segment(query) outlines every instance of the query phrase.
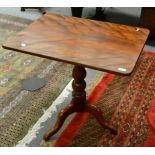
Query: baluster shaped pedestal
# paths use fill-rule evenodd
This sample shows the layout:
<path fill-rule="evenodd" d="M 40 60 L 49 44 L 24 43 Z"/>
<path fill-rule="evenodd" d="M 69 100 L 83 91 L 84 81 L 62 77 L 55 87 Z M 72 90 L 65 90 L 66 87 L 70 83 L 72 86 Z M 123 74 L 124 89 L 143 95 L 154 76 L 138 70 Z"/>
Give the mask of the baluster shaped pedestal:
<path fill-rule="evenodd" d="M 72 75 L 74 79 L 72 83 L 73 90 L 72 95 L 72 100 L 70 104 L 64 109 L 59 113 L 57 121 L 53 129 L 47 132 L 44 136 L 44 140 L 49 140 L 51 136 L 53 136 L 62 126 L 64 122 L 67 117 L 68 116 L 72 113 L 77 112 L 88 112 L 92 114 L 97 120 L 102 127 L 110 130 L 112 133 L 117 134 L 117 131 L 111 127 L 107 125 L 107 124 L 104 120 L 102 113 L 102 111 L 94 106 L 95 105 L 88 104 L 86 98 L 86 91 L 85 93 L 86 84 L 85 80 L 84 80 L 86 76 L 86 71 L 84 67 L 78 66 L 74 66 L 73 70 Z"/>

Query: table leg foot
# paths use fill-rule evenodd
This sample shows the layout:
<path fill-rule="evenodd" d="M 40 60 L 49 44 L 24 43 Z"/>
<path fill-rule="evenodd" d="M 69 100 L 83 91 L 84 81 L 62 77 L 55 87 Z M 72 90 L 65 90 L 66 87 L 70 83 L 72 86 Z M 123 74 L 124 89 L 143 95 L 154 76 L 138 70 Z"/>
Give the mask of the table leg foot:
<path fill-rule="evenodd" d="M 111 131 L 111 133 L 116 134 L 117 134 L 117 130 L 112 127 L 109 125 L 107 125 L 107 124 L 104 120 L 103 116 L 102 111 L 93 105 L 87 104 L 86 103 L 85 110 L 85 111 L 91 113 L 96 119 L 102 127 Z"/>
<path fill-rule="evenodd" d="M 79 66 L 75 66 L 73 69 L 73 73 L 72 74 L 74 79 L 72 83 L 73 90 L 72 95 L 72 100 L 70 105 L 59 113 L 57 121 L 53 129 L 47 132 L 44 136 L 44 140 L 47 141 L 49 140 L 51 136 L 53 136 L 62 126 L 64 122 L 68 115 L 75 112 L 88 112 L 92 114 L 97 120 L 102 127 L 106 129 L 109 129 L 113 134 L 117 134 L 117 131 L 107 124 L 104 120 L 102 113 L 102 111 L 94 106 L 89 104 L 87 104 L 86 97 L 85 86 L 86 88 L 86 83 L 84 79 L 86 76 L 86 71 L 84 67 Z"/>
<path fill-rule="evenodd" d="M 71 103 L 70 105 L 65 108 L 66 109 L 61 110 L 61 111 L 58 116 L 58 118 L 55 125 L 53 129 L 48 131 L 49 132 L 45 133 L 44 138 L 45 141 L 48 141 L 52 135 L 53 136 L 56 132 L 60 131 L 59 130 L 62 126 L 65 120 L 70 114 L 75 112 L 75 109 L 73 105 Z"/>

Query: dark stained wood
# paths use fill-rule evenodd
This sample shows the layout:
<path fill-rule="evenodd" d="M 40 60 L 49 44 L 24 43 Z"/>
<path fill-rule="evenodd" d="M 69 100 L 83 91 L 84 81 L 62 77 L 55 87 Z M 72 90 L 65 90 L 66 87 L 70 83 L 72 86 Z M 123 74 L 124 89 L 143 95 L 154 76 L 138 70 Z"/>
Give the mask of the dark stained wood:
<path fill-rule="evenodd" d="M 133 27 L 124 25 L 114 24 L 106 22 L 102 22 L 91 20 L 72 17 L 63 16 L 47 13 L 24 30 L 13 37 L 9 38 L 7 42 L 2 46 L 5 48 L 26 53 L 38 56 L 56 60 L 87 67 L 103 71 L 105 71 L 127 75 L 131 73 L 140 54 L 142 50 L 149 33 L 147 29 Z"/>
<path fill-rule="evenodd" d="M 85 104 L 86 104 L 86 94 L 85 90 L 86 86 L 86 83 L 84 79 L 86 76 L 86 71 L 84 67 L 76 66 L 75 65 L 72 73 L 72 75 L 74 79 L 72 83 L 73 92 L 72 93 L 72 102 L 75 106 L 77 112 L 81 112 L 85 109 L 83 109 Z"/>
<path fill-rule="evenodd" d="M 107 125 L 103 118 L 101 110 L 96 108 L 96 107 L 88 104 L 86 100 L 86 93 L 85 91 L 86 83 L 84 79 L 86 76 L 86 71 L 84 67 L 88 67 L 103 71 L 106 71 L 124 75 L 131 73 L 142 50 L 149 33 L 148 29 L 138 28 L 128 26 L 116 24 L 99 22 L 97 21 L 83 19 L 72 17 L 61 16 L 50 14 L 45 14 L 45 15 L 33 23 L 23 31 L 19 33 L 15 36 L 10 38 L 3 46 L 5 48 L 42 57 L 70 63 L 75 65 L 73 72 L 73 76 L 74 80 L 72 84 L 73 90 L 72 96 L 72 100 L 69 106 L 60 112 L 58 119 L 53 129 L 44 135 L 44 139 L 47 140 L 59 130 L 63 124 L 67 116 L 74 112 L 87 112 L 91 113 L 104 128 L 109 129 L 112 133 L 117 134 L 116 130 L 111 127 Z"/>
<path fill-rule="evenodd" d="M 48 141 L 50 138 L 52 136 L 59 131 L 59 130 L 62 126 L 66 118 L 71 114 L 77 111 L 75 111 L 75 106 L 74 108 L 73 104 L 69 104 L 65 109 L 61 110 L 59 114 L 58 115 L 57 121 L 56 122 L 53 128 L 44 134 L 44 137 L 43 137 L 45 141 Z"/>
<path fill-rule="evenodd" d="M 72 96 L 72 100 L 70 104 L 64 109 L 59 113 L 57 121 L 54 127 L 50 130 L 44 135 L 44 139 L 45 141 L 49 140 L 51 136 L 52 136 L 57 132 L 58 132 L 61 127 L 63 124 L 65 120 L 71 113 L 78 112 L 88 112 L 92 114 L 103 128 L 108 129 L 114 134 L 117 134 L 117 130 L 116 130 L 107 124 L 104 120 L 102 113 L 102 111 L 94 106 L 94 105 L 87 104 L 86 97 L 85 86 L 86 88 L 86 83 L 84 79 L 86 76 L 86 71 L 84 67 L 78 66 L 74 66 L 73 73 L 73 77 L 74 79 L 72 83 L 73 89 Z"/>

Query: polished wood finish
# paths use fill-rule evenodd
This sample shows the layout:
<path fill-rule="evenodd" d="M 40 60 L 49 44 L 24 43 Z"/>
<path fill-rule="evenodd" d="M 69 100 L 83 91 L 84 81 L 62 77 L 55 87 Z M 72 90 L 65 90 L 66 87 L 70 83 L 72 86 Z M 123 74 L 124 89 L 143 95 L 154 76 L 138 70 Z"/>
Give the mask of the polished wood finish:
<path fill-rule="evenodd" d="M 155 37 L 155 7 L 143 7 L 141 13 L 140 22 L 140 26 L 150 29 L 150 36 L 151 36 Z"/>
<path fill-rule="evenodd" d="M 72 17 L 63 16 L 47 13 L 21 32 L 19 32 L 16 36 L 9 38 L 7 42 L 2 46 L 5 48 L 22 52 L 34 55 L 56 60 L 70 63 L 75 65 L 79 65 L 103 71 L 127 75 L 131 73 L 140 54 L 143 48 L 145 42 L 149 33 L 147 29 L 133 27 L 124 25 L 114 24 L 106 22 L 102 22 L 91 20 Z"/>
<path fill-rule="evenodd" d="M 128 26 L 116 24 L 99 22 L 91 20 L 56 15 L 50 14 L 45 14 L 45 15 L 33 23 L 23 31 L 19 33 L 15 36 L 8 39 L 8 41 L 2 46 L 5 48 L 38 56 L 56 60 L 70 63 L 75 65 L 73 72 L 73 76 L 74 80 L 72 84 L 73 90 L 72 96 L 72 100 L 69 106 L 60 112 L 57 122 L 52 130 L 45 134 L 44 139 L 47 140 L 59 130 L 63 124 L 67 116 L 74 112 L 87 112 L 91 113 L 104 128 L 109 129 L 113 133 L 117 133 L 115 129 L 107 125 L 103 118 L 101 110 L 92 105 L 88 105 L 86 98 L 86 93 L 85 91 L 86 83 L 84 79 L 86 76 L 86 72 L 85 67 L 93 68 L 98 70 L 111 72 L 124 75 L 131 73 L 141 52 L 149 33 L 148 29 L 138 28 Z"/>
<path fill-rule="evenodd" d="M 51 136 L 52 136 L 60 129 L 64 122 L 67 117 L 71 114 L 75 112 L 88 112 L 92 114 L 103 128 L 108 129 L 114 134 L 117 134 L 117 130 L 116 130 L 110 126 L 105 122 L 103 117 L 102 112 L 101 110 L 97 108 L 93 105 L 88 104 L 86 100 L 86 94 L 85 90 L 86 86 L 86 83 L 84 79 L 86 76 L 86 71 L 84 67 L 78 66 L 74 66 L 73 73 L 73 77 L 74 79 L 72 83 L 73 89 L 72 96 L 72 100 L 70 104 L 64 109 L 59 113 L 57 121 L 54 127 L 50 130 L 44 135 L 44 140 L 49 140 Z"/>

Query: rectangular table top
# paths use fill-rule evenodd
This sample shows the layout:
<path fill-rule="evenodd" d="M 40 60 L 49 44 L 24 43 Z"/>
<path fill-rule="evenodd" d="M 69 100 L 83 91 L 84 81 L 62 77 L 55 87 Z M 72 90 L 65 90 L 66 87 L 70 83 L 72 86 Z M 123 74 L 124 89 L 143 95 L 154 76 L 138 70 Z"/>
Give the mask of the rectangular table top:
<path fill-rule="evenodd" d="M 125 25 L 115 24 L 107 22 L 101 22 L 92 20 L 84 19 L 74 17 L 62 16 L 48 13 L 43 16 L 34 22 L 25 29 L 14 36 L 9 38 L 3 46 L 5 48 L 46 58 L 52 59 L 86 67 L 92 68 L 98 70 L 105 71 L 127 75 L 131 73 L 142 50 L 149 33 L 149 30 L 142 28 L 134 27 Z"/>

